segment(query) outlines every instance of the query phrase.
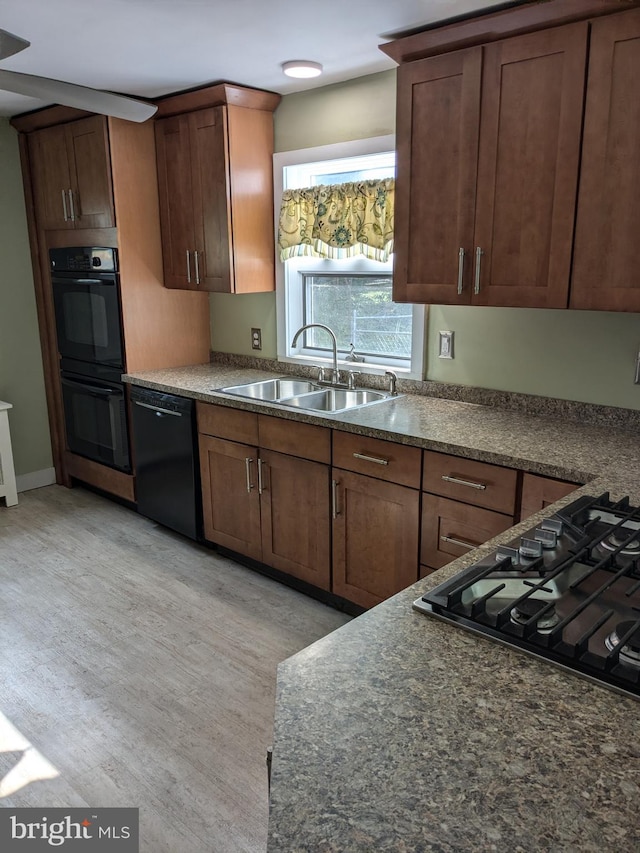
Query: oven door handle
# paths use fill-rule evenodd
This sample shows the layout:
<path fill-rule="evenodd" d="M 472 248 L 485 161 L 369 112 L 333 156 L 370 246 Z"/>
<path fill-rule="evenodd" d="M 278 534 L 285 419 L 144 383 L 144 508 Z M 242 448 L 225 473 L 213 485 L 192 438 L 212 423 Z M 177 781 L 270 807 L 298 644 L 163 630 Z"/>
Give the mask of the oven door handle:
<path fill-rule="evenodd" d="M 81 389 L 90 393 L 96 396 L 102 396 L 107 397 L 117 392 L 115 389 L 93 386 L 78 381 L 65 378 L 61 378 L 61 383 L 71 388 Z"/>

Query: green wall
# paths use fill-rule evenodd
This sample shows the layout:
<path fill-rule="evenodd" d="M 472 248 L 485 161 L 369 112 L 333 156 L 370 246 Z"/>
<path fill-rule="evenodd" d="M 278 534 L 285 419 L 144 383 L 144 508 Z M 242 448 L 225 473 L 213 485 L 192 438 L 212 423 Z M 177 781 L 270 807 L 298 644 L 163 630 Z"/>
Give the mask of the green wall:
<path fill-rule="evenodd" d="M 640 409 L 640 386 L 633 384 L 635 358 L 640 346 L 640 315 L 593 312 L 431 306 L 428 313 L 426 379 L 608 405 Z M 393 133 L 395 129 L 395 70 L 284 97 L 275 114 L 275 150 L 279 152 Z M 212 350 L 276 358 L 275 296 L 268 294 L 241 297 L 216 295 L 211 297 Z M 455 330 L 455 360 L 437 359 L 438 330 Z M 262 327 L 264 343 L 261 354 L 250 350 L 250 326 Z"/>
<path fill-rule="evenodd" d="M 19 155 L 17 134 L 5 118 L 0 118 L 0 256 L 2 263 L 0 278 L 0 399 L 14 404 L 9 416 L 16 474 L 21 475 L 52 467 L 52 460 L 34 290 Z"/>

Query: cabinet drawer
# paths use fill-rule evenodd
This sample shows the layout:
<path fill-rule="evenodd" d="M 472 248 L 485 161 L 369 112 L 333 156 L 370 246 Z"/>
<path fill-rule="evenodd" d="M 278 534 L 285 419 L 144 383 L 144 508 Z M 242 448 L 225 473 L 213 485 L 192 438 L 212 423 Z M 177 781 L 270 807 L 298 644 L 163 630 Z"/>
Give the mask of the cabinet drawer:
<path fill-rule="evenodd" d="M 333 437 L 333 466 L 414 488 L 420 488 L 421 449 L 392 442 L 335 431 Z"/>
<path fill-rule="evenodd" d="M 331 460 L 331 432 L 328 428 L 259 414 L 258 418 L 259 440 L 260 447 L 289 455 L 329 464 Z"/>
<path fill-rule="evenodd" d="M 569 494 L 576 489 L 578 485 L 533 474 L 525 473 L 523 477 L 520 520 L 524 520 L 534 513 L 543 509 L 550 504 Z"/>
<path fill-rule="evenodd" d="M 422 506 L 422 530 L 420 563 L 424 566 L 439 568 L 461 556 L 512 526 L 514 519 L 510 516 L 429 494 L 424 494 Z"/>
<path fill-rule="evenodd" d="M 423 466 L 423 490 L 428 492 L 514 516 L 516 497 L 517 471 L 490 464 L 425 450 Z"/>
<path fill-rule="evenodd" d="M 197 401 L 196 407 L 197 415 L 198 432 L 227 439 L 234 441 L 257 445 L 258 441 L 258 415 L 255 413 L 204 403 Z"/>

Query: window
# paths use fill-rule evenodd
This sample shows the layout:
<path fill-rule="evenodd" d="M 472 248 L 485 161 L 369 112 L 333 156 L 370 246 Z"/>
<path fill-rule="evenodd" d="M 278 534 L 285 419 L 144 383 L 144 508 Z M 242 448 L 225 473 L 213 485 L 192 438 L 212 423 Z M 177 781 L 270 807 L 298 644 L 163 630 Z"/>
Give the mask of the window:
<path fill-rule="evenodd" d="M 337 336 L 339 360 L 343 362 L 350 353 L 356 353 L 358 371 L 376 373 L 391 368 L 406 378 L 422 378 L 424 319 L 424 307 L 392 303 L 392 260 L 380 262 L 359 256 L 337 260 L 308 257 L 293 257 L 277 264 L 277 298 L 278 356 L 280 360 L 310 364 L 328 364 L 331 359 L 331 339 L 322 329 L 310 329 L 298 337 L 296 348 L 290 346 L 297 329 L 312 322 L 329 326 Z M 394 137 L 382 137 L 373 139 L 278 154 L 274 158 L 274 174 L 277 228 L 282 190 L 393 177 L 395 170 Z"/>

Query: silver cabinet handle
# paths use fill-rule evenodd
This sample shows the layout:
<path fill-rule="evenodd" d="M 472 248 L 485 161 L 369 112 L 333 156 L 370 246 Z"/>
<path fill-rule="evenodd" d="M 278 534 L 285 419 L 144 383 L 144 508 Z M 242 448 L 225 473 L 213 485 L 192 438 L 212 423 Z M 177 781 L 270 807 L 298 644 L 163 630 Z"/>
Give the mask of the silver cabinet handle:
<path fill-rule="evenodd" d="M 67 210 L 66 195 L 66 191 L 62 190 L 62 198 L 63 212 L 64 220 L 66 223 L 69 219 L 69 218 Z"/>
<path fill-rule="evenodd" d="M 458 271 L 457 292 L 460 296 L 463 292 L 463 284 L 464 264 L 465 252 L 464 248 L 460 247 L 459 249 L 458 262 Z"/>
<path fill-rule="evenodd" d="M 453 537 L 441 535 L 440 537 L 441 541 L 459 546 L 464 547 L 470 550 L 479 547 L 479 544 L 467 542 Z"/>
<path fill-rule="evenodd" d="M 187 283 L 191 283 L 190 257 L 190 252 L 187 248 L 186 252 L 186 256 L 187 278 Z"/>
<path fill-rule="evenodd" d="M 257 460 L 258 480 L 258 491 L 259 495 L 263 495 L 263 462 L 260 458 Z"/>
<path fill-rule="evenodd" d="M 249 495 L 254 487 L 251 481 L 251 472 L 250 467 L 253 459 L 249 457 L 245 457 L 246 477 L 246 485 L 247 491 Z"/>
<path fill-rule="evenodd" d="M 194 253 L 195 272 L 196 280 L 196 284 L 200 285 L 199 262 L 199 254 L 197 250 Z"/>
<path fill-rule="evenodd" d="M 70 188 L 68 191 L 69 197 L 69 201 L 70 217 L 71 221 L 75 221 L 76 217 L 74 205 L 73 192 Z"/>
<path fill-rule="evenodd" d="M 338 503 L 338 482 L 332 478 L 332 518 L 335 520 L 339 514 Z"/>
<path fill-rule="evenodd" d="M 381 465 L 385 466 L 389 464 L 389 460 L 380 457 L 376 457 L 356 452 L 354 452 L 353 457 L 361 460 L 375 463 Z"/>
<path fill-rule="evenodd" d="M 484 253 L 481 247 L 476 247 L 475 281 L 474 286 L 474 294 L 479 294 L 480 290 L 481 266 L 481 259 Z"/>
<path fill-rule="evenodd" d="M 470 487 L 479 490 L 484 490 L 487 488 L 486 484 L 478 483 L 461 479 L 460 478 L 452 477 L 446 475 L 442 475 L 441 478 L 444 481 L 458 485 L 462 485 Z"/>

